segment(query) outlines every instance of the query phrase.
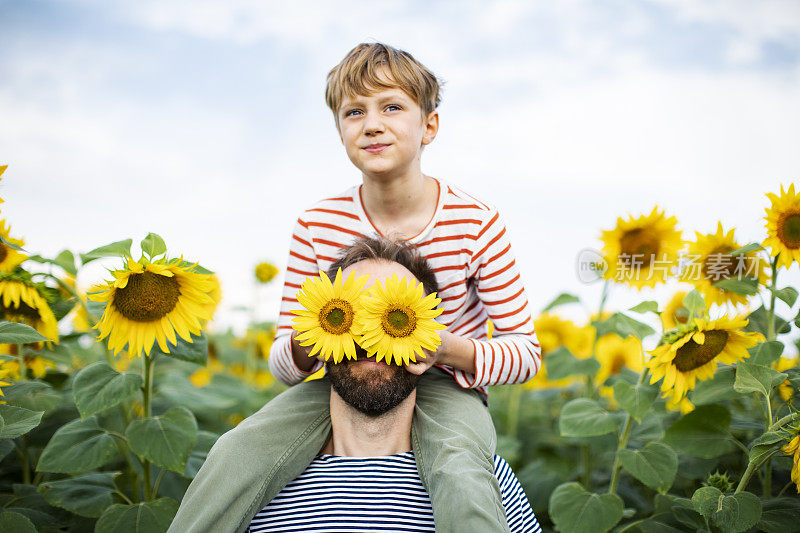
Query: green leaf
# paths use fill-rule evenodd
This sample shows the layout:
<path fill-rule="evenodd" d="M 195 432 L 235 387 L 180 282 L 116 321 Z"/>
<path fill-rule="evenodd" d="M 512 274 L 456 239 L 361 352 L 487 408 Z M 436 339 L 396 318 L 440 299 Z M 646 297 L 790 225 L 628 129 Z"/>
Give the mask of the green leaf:
<path fill-rule="evenodd" d="M 769 366 L 780 358 L 783 352 L 784 344 L 779 341 L 764 341 L 747 350 L 750 354 L 749 363 L 766 366 Z"/>
<path fill-rule="evenodd" d="M 633 385 L 624 381 L 619 381 L 614 384 L 613 389 L 614 399 L 629 413 L 638 421 L 641 422 L 643 417 L 649 410 L 655 401 L 658 395 L 658 389 L 644 383 Z"/>
<path fill-rule="evenodd" d="M 198 264 L 193 263 L 189 261 L 184 260 L 178 265 L 183 268 L 187 268 L 193 272 L 200 274 L 213 274 L 213 272 L 204 268 Z"/>
<path fill-rule="evenodd" d="M 776 297 L 785 303 L 790 307 L 792 307 L 796 301 L 798 296 L 798 292 L 794 287 L 788 286 L 781 289 L 773 289 L 772 287 L 768 287 L 770 291 L 774 293 Z"/>
<path fill-rule="evenodd" d="M 86 264 L 97 259 L 107 257 L 115 257 L 130 256 L 130 248 L 132 243 L 132 239 L 124 239 L 126 240 L 119 241 L 99 247 L 85 254 L 80 254 L 82 264 Z"/>
<path fill-rule="evenodd" d="M 606 494 L 600 495 L 588 492 L 577 481 L 559 485 L 552 493 L 549 503 L 550 516 L 559 530 L 566 533 L 594 533 L 608 531 L 622 519 L 623 513 L 623 500 L 615 494 Z"/>
<path fill-rule="evenodd" d="M 597 338 L 609 333 L 615 333 L 624 339 L 630 336 L 635 336 L 641 340 L 655 332 L 649 325 L 633 319 L 621 313 L 617 312 L 604 321 L 594 321 L 593 324 L 597 330 Z"/>
<path fill-rule="evenodd" d="M 751 446 L 749 454 L 748 461 L 758 464 L 777 447 L 784 444 L 784 442 L 788 440 L 786 435 L 780 431 L 769 431 L 764 433 L 754 440 Z"/>
<path fill-rule="evenodd" d="M 562 346 L 552 352 L 546 355 L 546 366 L 548 378 L 553 380 L 560 379 L 573 375 L 578 374 L 594 375 L 600 369 L 600 362 L 593 358 L 577 359 L 566 347 Z"/>
<path fill-rule="evenodd" d="M 629 309 L 631 311 L 642 314 L 649 312 L 653 313 L 658 314 L 658 305 L 656 301 L 648 300 L 649 301 L 644 301 Z"/>
<path fill-rule="evenodd" d="M 14 441 L 11 439 L 4 439 L 0 441 L 0 461 L 8 455 L 14 448 Z M 2 417 L 0 417 L 0 429 L 2 429 L 4 422 L 2 421 Z"/>
<path fill-rule="evenodd" d="M 66 249 L 60 252 L 53 260 L 52 262 L 73 276 L 77 276 L 77 269 L 75 263 L 75 256 L 70 250 Z"/>
<path fill-rule="evenodd" d="M 744 393 L 756 392 L 761 394 L 768 398 L 773 388 L 787 379 L 787 374 L 780 372 L 769 367 L 749 363 L 745 361 L 740 361 L 737 365 L 734 388 L 737 392 Z"/>
<path fill-rule="evenodd" d="M 49 340 L 33 328 L 25 324 L 14 322 L 2 321 L 0 324 L 0 344 L 19 344 L 46 341 Z"/>
<path fill-rule="evenodd" d="M 796 497 L 792 498 L 780 498 L 767 501 L 762 503 L 762 513 L 761 518 L 756 526 L 756 529 L 768 533 L 785 533 L 798 527 L 798 523 L 800 523 L 800 500 Z"/>
<path fill-rule="evenodd" d="M 96 523 L 94 533 L 159 533 L 166 532 L 178 509 L 178 502 L 170 498 L 160 498 L 154 501 L 130 505 L 115 504 L 108 508 Z"/>
<path fill-rule="evenodd" d="M 25 516 L 19 513 L 11 511 L 0 511 L 0 533 L 38 533 L 33 523 Z"/>
<path fill-rule="evenodd" d="M 683 298 L 682 304 L 692 316 L 698 316 L 704 312 L 706 308 L 705 302 L 702 296 L 695 288 Z"/>
<path fill-rule="evenodd" d="M 73 383 L 73 391 L 76 407 L 84 419 L 92 415 L 103 411 L 124 401 L 141 390 L 144 383 L 140 375 L 132 373 L 119 373 L 104 361 L 98 361 L 82 369 L 76 376 Z"/>
<path fill-rule="evenodd" d="M 141 242 L 141 246 L 142 252 L 148 255 L 151 259 L 166 252 L 166 246 L 164 240 L 158 235 L 151 232 Z"/>
<path fill-rule="evenodd" d="M 704 405 L 728 400 L 741 397 L 743 395 L 733 389 L 735 377 L 735 369 L 731 366 L 724 366 L 717 369 L 712 379 L 703 381 L 698 381 L 694 390 L 690 392 L 689 399 L 696 406 Z"/>
<path fill-rule="evenodd" d="M 651 442 L 639 450 L 623 449 L 618 452 L 621 464 L 625 470 L 648 487 L 661 493 L 665 492 L 672 486 L 677 472 L 678 462 L 677 454 L 668 446 L 660 442 Z"/>
<path fill-rule="evenodd" d="M 727 278 L 713 283 L 712 285 L 718 289 L 738 294 L 750 296 L 758 293 L 758 282 L 757 278 L 745 277 L 739 278 Z"/>
<path fill-rule="evenodd" d="M 712 523 L 724 531 L 733 533 L 746 531 L 757 523 L 761 515 L 761 502 L 758 497 L 751 493 L 741 492 L 730 495 L 724 495 L 720 490 L 713 487 L 702 487 L 694 493 L 692 500 L 695 510 L 705 517 L 710 519 Z"/>
<path fill-rule="evenodd" d="M 177 336 L 177 344 L 172 344 L 167 341 L 167 346 L 169 353 L 164 353 L 156 342 L 153 346 L 153 356 L 159 355 L 174 358 L 204 366 L 207 364 L 208 350 L 208 339 L 205 332 L 201 332 L 201 336 L 191 335 L 192 342 L 188 342 L 181 337 Z"/>
<path fill-rule="evenodd" d="M 85 420 L 77 419 L 70 422 L 59 428 L 51 438 L 41 455 L 37 467 L 37 471 L 65 473 L 81 473 L 104 465 L 117 456 L 118 450 L 113 437 L 105 432 L 97 423 L 97 419 L 93 416 Z"/>
<path fill-rule="evenodd" d="M 763 305 L 748 315 L 748 323 L 743 329 L 744 331 L 761 333 L 766 336 L 767 334 L 767 313 Z M 776 315 L 774 318 L 774 325 L 776 334 L 784 334 L 789 332 L 791 328 L 786 320 Z"/>
<path fill-rule="evenodd" d="M 38 492 L 42 494 L 47 502 L 51 505 L 62 508 L 79 515 L 89 517 L 100 517 L 106 508 L 113 504 L 112 494 L 115 490 L 113 479 L 119 472 L 104 472 L 102 473 L 91 473 L 71 478 L 54 481 L 43 482 L 39 485 Z"/>
<path fill-rule="evenodd" d="M 696 457 L 711 459 L 731 450 L 728 428 L 731 420 L 731 415 L 728 409 L 720 405 L 712 404 L 698 407 L 693 411 L 680 418 L 667 429 L 665 433 L 664 441 L 675 449 Z"/>
<path fill-rule="evenodd" d="M 7 247 L 8 247 L 17 251 L 26 252 L 23 248 L 18 245 L 8 241 L 6 238 L 1 235 L 0 236 L 0 243 L 1 243 Z"/>
<path fill-rule="evenodd" d="M 40 424 L 44 411 L 33 411 L 23 408 L 0 403 L 0 415 L 4 421 L 4 425 L 0 431 L 0 438 L 15 438 L 25 434 Z"/>
<path fill-rule="evenodd" d="M 570 401 L 563 406 L 559 421 L 560 434 L 565 437 L 583 437 L 603 435 L 617 430 L 620 422 L 615 416 L 601 408 L 595 401 L 584 398 L 579 398 Z"/>
<path fill-rule="evenodd" d="M 10 386 L 3 388 L 4 398 L 8 405 L 20 407 L 34 411 L 49 411 L 62 404 L 63 400 L 62 395 L 55 391 L 49 383 L 33 379 L 20 382 L 15 382 Z"/>
<path fill-rule="evenodd" d="M 182 473 L 185 468 L 188 457 L 193 447 L 197 432 L 197 423 L 193 414 L 184 407 L 176 407 L 159 416 L 135 420 L 127 428 L 126 433 L 130 446 L 133 452 L 151 461 L 160 467 Z"/>
<path fill-rule="evenodd" d="M 197 436 L 197 440 L 193 450 L 190 454 L 183 475 L 189 478 L 194 478 L 204 463 L 211 448 L 219 437 L 220 435 L 203 430 L 199 430 Z"/>
<path fill-rule="evenodd" d="M 756 251 L 765 250 L 760 244 L 756 243 L 751 243 L 734 251 L 733 251 L 728 254 L 732 256 L 747 254 Z"/>
<path fill-rule="evenodd" d="M 580 299 L 576 296 L 572 294 L 566 293 L 561 293 L 542 310 L 545 312 L 562 305 L 570 303 L 579 303 Z"/>

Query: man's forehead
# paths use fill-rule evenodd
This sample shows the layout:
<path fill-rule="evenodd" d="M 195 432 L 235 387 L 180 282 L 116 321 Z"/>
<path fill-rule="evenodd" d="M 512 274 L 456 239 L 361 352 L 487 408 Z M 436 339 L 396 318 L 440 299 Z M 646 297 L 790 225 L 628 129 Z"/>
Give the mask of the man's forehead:
<path fill-rule="evenodd" d="M 398 263 L 392 261 L 382 260 L 367 259 L 349 266 L 342 271 L 344 280 L 352 272 L 357 277 L 364 275 L 368 275 L 369 277 L 365 285 L 365 289 L 371 287 L 378 279 L 383 283 L 395 273 L 399 279 L 404 277 L 410 280 L 419 281 L 408 269 Z"/>

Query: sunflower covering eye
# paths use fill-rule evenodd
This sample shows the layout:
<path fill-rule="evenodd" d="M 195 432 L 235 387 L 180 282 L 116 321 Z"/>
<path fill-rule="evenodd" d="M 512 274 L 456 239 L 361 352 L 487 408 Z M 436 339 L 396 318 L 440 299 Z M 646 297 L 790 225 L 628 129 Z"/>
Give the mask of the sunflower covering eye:
<path fill-rule="evenodd" d="M 308 356 L 319 354 L 327 361 L 332 355 L 335 364 L 345 358 L 356 360 L 356 343 L 378 361 L 402 365 L 417 361 L 417 356 L 425 359 L 424 349 L 433 350 L 442 342 L 437 331 L 446 328 L 433 320 L 443 311 L 435 307 L 442 301 L 433 294 L 425 296 L 422 283 L 413 284 L 405 278 L 398 279 L 396 274 L 386 280 L 385 286 L 378 282 L 367 292 L 363 288 L 369 276 L 354 277 L 354 272 L 343 282 L 340 268 L 333 283 L 323 271 L 319 277 L 306 279 L 296 297 L 303 308 L 292 311 L 295 315 L 293 328 L 301 333 L 297 337 L 302 346 L 314 346 Z"/>
<path fill-rule="evenodd" d="M 373 287 L 369 296 L 363 298 L 363 309 L 357 316 L 360 332 L 359 345 L 371 355 L 376 355 L 376 360 L 401 365 L 416 361 L 416 357 L 425 358 L 423 349 L 434 350 L 441 344 L 441 339 L 437 331 L 447 327 L 433 320 L 444 311 L 436 308 L 442 301 L 433 293 L 425 296 L 422 283 L 414 284 L 405 278 L 399 279 L 394 273 L 391 278 L 386 279 L 385 286 L 377 282 Z"/>
<path fill-rule="evenodd" d="M 302 346 L 314 346 L 308 356 L 313 356 L 319 352 L 326 360 L 332 355 L 335 363 L 339 363 L 345 355 L 350 359 L 356 359 L 355 342 L 356 328 L 355 315 L 360 307 L 363 288 L 368 278 L 366 275 L 356 278 L 352 272 L 343 283 L 341 269 L 339 269 L 332 284 L 325 272 L 320 272 L 319 277 L 306 279 L 297 294 L 298 302 L 305 308 L 291 311 L 298 316 L 293 318 L 293 328 L 300 333 L 297 338 Z"/>

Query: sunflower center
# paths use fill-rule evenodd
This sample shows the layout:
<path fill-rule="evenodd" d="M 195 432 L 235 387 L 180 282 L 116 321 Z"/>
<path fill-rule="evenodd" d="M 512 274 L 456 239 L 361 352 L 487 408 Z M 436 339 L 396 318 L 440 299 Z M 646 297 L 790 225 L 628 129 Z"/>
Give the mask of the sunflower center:
<path fill-rule="evenodd" d="M 789 249 L 796 249 L 800 248 L 800 212 L 790 212 L 784 214 L 779 221 L 777 227 L 777 235 L 781 242 Z"/>
<path fill-rule="evenodd" d="M 706 256 L 703 262 L 702 271 L 704 278 L 716 281 L 729 278 L 735 273 L 735 266 L 733 258 L 729 253 L 734 250 L 728 246 L 721 246 L 716 248 Z"/>
<path fill-rule="evenodd" d="M 625 355 L 621 353 L 616 353 L 613 358 L 610 370 L 612 375 L 617 374 L 625 365 L 626 360 Z"/>
<path fill-rule="evenodd" d="M 353 322 L 354 312 L 351 304 L 345 300 L 339 299 L 332 299 L 324 305 L 318 314 L 320 325 L 328 334 L 338 335 L 342 334 L 350 330 Z"/>
<path fill-rule="evenodd" d="M 5 260 L 8 255 L 8 249 L 4 244 L 0 243 L 0 263 L 1 263 Z"/>
<path fill-rule="evenodd" d="M 692 339 L 678 349 L 673 362 L 678 371 L 683 372 L 687 372 L 698 368 L 712 360 L 724 350 L 728 339 L 728 332 L 723 330 L 711 330 L 704 332 L 706 342 L 699 344 Z"/>
<path fill-rule="evenodd" d="M 620 239 L 620 255 L 619 260 L 625 267 L 648 267 L 659 251 L 659 241 L 653 233 L 640 228 L 635 228 L 624 233 Z"/>
<path fill-rule="evenodd" d="M 124 317 L 130 320 L 140 322 L 148 322 L 161 319 L 174 309 L 178 302 L 180 293 L 178 280 L 174 277 L 169 277 L 147 271 L 137 274 L 131 274 L 125 287 L 121 289 L 117 289 L 114 294 L 113 305 Z"/>
<path fill-rule="evenodd" d="M 0 316 L 9 321 L 27 323 L 41 319 L 40 317 L 39 311 L 23 302 L 19 302 L 19 307 L 7 307 L 0 303 Z"/>
<path fill-rule="evenodd" d="M 406 307 L 394 307 L 387 310 L 382 317 L 382 327 L 385 333 L 393 337 L 405 337 L 411 335 L 415 330 L 417 322 L 416 314 L 410 309 Z"/>

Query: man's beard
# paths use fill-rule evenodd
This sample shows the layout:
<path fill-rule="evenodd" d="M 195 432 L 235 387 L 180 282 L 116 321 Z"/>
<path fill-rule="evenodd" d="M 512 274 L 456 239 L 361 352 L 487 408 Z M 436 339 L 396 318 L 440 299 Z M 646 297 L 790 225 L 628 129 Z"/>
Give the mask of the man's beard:
<path fill-rule="evenodd" d="M 357 361 L 346 359 L 338 363 L 326 363 L 327 373 L 335 392 L 348 404 L 365 415 L 374 418 L 382 415 L 394 408 L 407 398 L 416 387 L 421 376 L 408 372 L 404 367 L 392 364 L 378 367 L 369 366 L 362 368 L 356 368 L 360 365 Z M 360 359 L 366 357 L 366 353 L 357 347 L 357 354 Z"/>

